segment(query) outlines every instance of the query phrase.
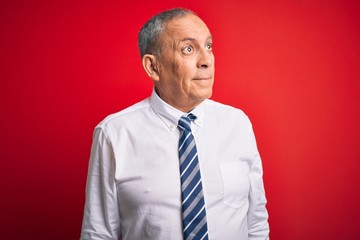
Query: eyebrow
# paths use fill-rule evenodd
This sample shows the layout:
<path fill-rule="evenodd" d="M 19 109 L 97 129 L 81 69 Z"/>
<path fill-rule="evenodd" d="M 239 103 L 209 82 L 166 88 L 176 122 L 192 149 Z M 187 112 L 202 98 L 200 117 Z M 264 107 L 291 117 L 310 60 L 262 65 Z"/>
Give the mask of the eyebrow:
<path fill-rule="evenodd" d="M 196 39 L 191 37 L 187 37 L 182 39 L 181 38 L 180 42 L 191 41 L 196 41 Z M 213 38 L 211 37 L 213 36 L 210 36 L 205 40 L 207 41 Z"/>

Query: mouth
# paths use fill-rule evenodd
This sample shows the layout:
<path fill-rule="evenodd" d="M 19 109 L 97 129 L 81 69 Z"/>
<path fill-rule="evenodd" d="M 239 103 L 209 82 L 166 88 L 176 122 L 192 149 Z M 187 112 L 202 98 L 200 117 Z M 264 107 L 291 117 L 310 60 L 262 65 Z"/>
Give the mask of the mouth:
<path fill-rule="evenodd" d="M 213 82 L 213 77 L 207 77 L 209 76 L 204 77 L 202 76 L 200 77 L 196 77 L 192 79 L 193 83 L 194 84 L 199 87 L 203 88 L 207 88 L 212 86 Z"/>
<path fill-rule="evenodd" d="M 193 78 L 193 80 L 210 80 L 213 78 L 211 77 L 197 77 Z"/>

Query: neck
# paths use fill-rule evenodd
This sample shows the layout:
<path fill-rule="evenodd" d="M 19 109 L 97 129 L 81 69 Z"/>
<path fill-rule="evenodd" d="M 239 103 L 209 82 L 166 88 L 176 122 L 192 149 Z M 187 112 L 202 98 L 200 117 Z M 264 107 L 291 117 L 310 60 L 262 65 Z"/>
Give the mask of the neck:
<path fill-rule="evenodd" d="M 159 92 L 155 86 L 155 91 L 160 98 L 169 105 L 173 107 L 182 112 L 187 113 L 191 111 L 200 104 L 203 100 L 201 101 L 193 101 L 186 104 L 182 104 L 178 102 L 174 101 L 170 100 L 172 99 L 167 98 L 161 94 Z"/>

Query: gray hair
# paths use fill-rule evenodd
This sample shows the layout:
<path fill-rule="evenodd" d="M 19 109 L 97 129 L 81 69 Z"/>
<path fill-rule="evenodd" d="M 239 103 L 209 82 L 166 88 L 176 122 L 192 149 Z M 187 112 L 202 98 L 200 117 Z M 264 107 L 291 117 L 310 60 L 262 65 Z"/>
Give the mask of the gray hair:
<path fill-rule="evenodd" d="M 159 41 L 159 37 L 161 33 L 165 30 L 165 24 L 174 19 L 180 17 L 185 16 L 189 14 L 198 15 L 190 10 L 182 8 L 175 8 L 173 9 L 167 10 L 158 14 L 154 16 L 144 24 L 140 31 L 138 35 L 138 45 L 141 57 L 142 57 L 146 54 L 161 54 L 161 47 Z"/>

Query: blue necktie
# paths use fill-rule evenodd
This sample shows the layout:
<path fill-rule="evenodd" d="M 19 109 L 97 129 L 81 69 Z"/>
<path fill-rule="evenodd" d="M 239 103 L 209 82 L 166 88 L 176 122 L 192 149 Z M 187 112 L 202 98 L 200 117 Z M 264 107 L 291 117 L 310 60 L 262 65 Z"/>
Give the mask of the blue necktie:
<path fill-rule="evenodd" d="M 181 178 L 182 200 L 182 207 L 183 213 L 182 217 L 183 221 L 183 230 L 184 240 L 201 240 L 203 239 L 208 240 L 208 232 L 206 216 L 206 212 L 203 191 L 197 150 L 194 138 L 191 131 L 191 122 L 197 118 L 194 114 L 189 114 L 187 117 L 183 116 L 179 119 L 178 126 L 180 131 L 179 148 L 180 170 Z"/>

